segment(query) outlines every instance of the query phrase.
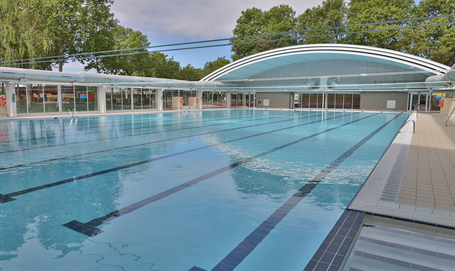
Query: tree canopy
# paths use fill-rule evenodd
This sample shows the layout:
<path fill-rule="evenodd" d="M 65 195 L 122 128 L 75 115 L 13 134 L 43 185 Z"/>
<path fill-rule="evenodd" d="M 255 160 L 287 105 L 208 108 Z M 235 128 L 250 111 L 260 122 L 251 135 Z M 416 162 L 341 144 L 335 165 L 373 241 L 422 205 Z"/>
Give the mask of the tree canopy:
<path fill-rule="evenodd" d="M 452 0 L 421 0 L 418 5 L 412 0 L 325 0 L 321 5 L 308 9 L 297 17 L 290 7 L 283 5 L 264 11 L 254 8 L 242 12 L 233 31 L 232 44 L 233 59 L 235 60 L 266 50 L 297 44 L 336 43 L 356 44 L 384 48 L 408 53 L 431 59 L 452 66 L 455 62 L 455 46 L 453 42 L 455 34 L 455 17 L 450 17 L 412 21 L 404 20 L 454 14 L 455 6 Z M 264 37 L 239 39 L 242 37 L 278 33 L 281 32 L 292 32 L 288 34 Z M 423 27 L 427 24 L 447 23 L 451 24 Z M 283 41 L 257 42 L 283 38 Z M 298 40 L 285 40 L 297 36 Z M 235 43 L 250 42 L 249 44 L 237 44 Z M 276 20 L 269 15 L 274 13 Z M 390 29 L 392 30 L 376 31 L 382 29 Z"/>

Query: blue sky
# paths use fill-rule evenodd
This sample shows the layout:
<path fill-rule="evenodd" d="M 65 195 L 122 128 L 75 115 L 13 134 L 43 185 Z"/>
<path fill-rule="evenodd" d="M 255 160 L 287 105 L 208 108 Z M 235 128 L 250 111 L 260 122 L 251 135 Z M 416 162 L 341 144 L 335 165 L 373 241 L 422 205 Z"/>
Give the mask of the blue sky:
<path fill-rule="evenodd" d="M 297 14 L 301 14 L 308 8 L 322 4 L 322 0 L 285 0 L 281 1 L 269 0 L 184 0 L 177 1 L 169 0 L 115 0 L 111 9 L 115 16 L 119 20 L 121 25 L 140 31 L 147 36 L 151 45 L 158 45 L 211 39 L 228 38 L 232 36 L 232 32 L 242 11 L 254 7 L 267 10 L 274 6 L 286 4 L 292 7 Z M 212 48 L 165 52 L 169 56 L 174 56 L 174 60 L 179 61 L 182 67 L 190 64 L 200 69 L 208 61 L 212 61 L 224 56 L 231 61 L 230 46 Z M 68 63 L 64 65 L 63 72 L 75 72 L 84 71 L 82 66 L 78 63 Z"/>

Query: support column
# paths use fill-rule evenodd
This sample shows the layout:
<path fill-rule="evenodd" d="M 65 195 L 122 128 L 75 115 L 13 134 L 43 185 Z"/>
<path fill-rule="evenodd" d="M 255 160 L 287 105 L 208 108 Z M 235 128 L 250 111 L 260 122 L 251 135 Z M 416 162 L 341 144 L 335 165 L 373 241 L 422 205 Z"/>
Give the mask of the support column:
<path fill-rule="evenodd" d="M 163 111 L 163 94 L 164 90 L 162 89 L 157 89 L 156 92 L 156 97 L 155 95 L 156 102 L 155 100 L 156 104 L 156 109 L 159 111 Z"/>
<path fill-rule="evenodd" d="M 15 83 L 11 82 L 6 82 L 5 84 L 6 96 L 7 104 L 6 102 L 7 110 L 7 116 L 12 117 L 18 116 L 17 115 L 16 97 L 15 88 Z"/>
<path fill-rule="evenodd" d="M 242 98 L 243 96 L 242 101 L 242 107 L 244 108 L 246 105 L 246 94 L 244 93 L 242 93 Z"/>
<path fill-rule="evenodd" d="M 199 100 L 198 107 L 198 109 L 202 109 L 203 101 L 202 96 L 203 98 L 203 91 L 201 90 L 197 90 L 196 92 L 196 96 Z"/>
<path fill-rule="evenodd" d="M 107 112 L 106 103 L 106 87 L 104 86 L 98 86 L 97 89 L 97 95 L 98 111 L 101 113 L 105 113 Z"/>
<path fill-rule="evenodd" d="M 57 85 L 58 95 L 57 94 L 58 98 L 57 101 L 59 109 L 59 113 L 62 113 L 62 98 L 61 85 Z"/>
<path fill-rule="evenodd" d="M 418 96 L 417 103 L 416 104 L 418 109 L 416 110 L 419 111 L 420 111 L 420 101 L 421 95 L 419 91 Z"/>

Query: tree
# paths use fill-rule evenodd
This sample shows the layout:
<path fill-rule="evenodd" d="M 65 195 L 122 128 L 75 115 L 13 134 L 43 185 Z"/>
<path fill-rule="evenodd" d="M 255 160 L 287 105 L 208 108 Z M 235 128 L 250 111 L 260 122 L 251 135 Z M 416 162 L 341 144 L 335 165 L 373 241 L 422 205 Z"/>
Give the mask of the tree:
<path fill-rule="evenodd" d="M 99 51 L 99 45 L 106 45 L 98 41 L 105 41 L 105 37 L 109 35 L 115 29 L 117 22 L 110 11 L 113 0 L 48 0 L 50 10 L 52 11 L 51 15 L 46 18 L 45 28 L 49 30 L 49 41 L 52 47 L 51 54 L 59 56 L 56 60 L 58 64 L 59 71 L 63 71 L 63 66 L 67 61 L 65 55 L 75 54 L 95 51 Z M 77 60 L 86 61 L 87 57 L 83 55 L 71 57 L 72 61 Z"/>
<path fill-rule="evenodd" d="M 327 28 L 333 28 L 338 27 L 337 29 L 310 31 L 299 34 L 300 38 L 299 43 L 306 44 L 329 43 L 338 43 L 342 40 L 343 36 L 341 33 L 345 31 L 346 19 L 347 8 L 344 0 L 326 0 L 328 1 L 323 1 L 322 6 L 319 6 L 308 9 L 297 18 L 297 28 L 299 31 L 303 31 Z M 331 36 L 318 37 L 312 38 L 305 38 L 309 36 L 327 35 L 325 34 L 331 34 Z"/>
<path fill-rule="evenodd" d="M 201 79 L 202 77 L 202 70 L 198 68 L 193 67 L 192 65 L 188 64 L 188 65 L 180 69 L 179 70 L 176 75 L 176 79 L 192 81 L 197 81 Z"/>
<path fill-rule="evenodd" d="M 47 38 L 48 34 L 47 29 L 43 25 L 49 13 L 49 6 L 47 1 L 19 0 L 5 0 L 0 2 L 0 60 L 5 61 L 26 59 L 39 57 L 47 55 L 51 48 Z M 50 63 L 43 63 L 27 64 L 31 61 L 25 60 L 15 64 L 14 66 L 20 68 L 28 68 L 51 69 Z"/>
<path fill-rule="evenodd" d="M 214 61 L 210 61 L 206 62 L 204 66 L 202 71 L 203 73 L 203 77 L 204 77 L 216 70 L 230 63 L 230 61 L 226 59 L 224 58 L 226 57 L 218 57 L 217 60 Z"/>
<path fill-rule="evenodd" d="M 347 25 L 355 25 L 379 22 L 384 22 L 408 19 L 412 17 L 412 10 L 414 6 L 414 0 L 350 0 L 347 16 Z M 353 44 L 371 46 L 400 51 L 399 44 L 401 37 L 401 30 L 391 30 L 389 31 L 383 31 L 363 33 L 348 34 L 344 42 Z M 349 28 L 348 32 L 352 32 L 368 30 L 383 29 L 400 27 L 404 23 L 385 23 L 380 25 L 369 25 Z"/>
<path fill-rule="evenodd" d="M 420 22 L 420 24 L 430 24 L 447 23 L 451 22 L 451 24 L 446 25 L 432 26 L 423 28 L 422 35 L 419 46 L 423 46 L 426 50 L 423 54 L 423 56 L 433 60 L 450 66 L 455 63 L 455 45 L 453 41 L 455 40 L 455 22 L 453 17 L 444 17 L 446 18 L 429 19 L 424 22 Z M 421 0 L 415 11 L 415 17 L 434 17 L 444 15 L 455 14 L 455 6 L 452 0 Z"/>
<path fill-rule="evenodd" d="M 235 53 L 231 56 L 234 61 L 249 55 L 276 48 L 284 47 L 297 44 L 297 40 L 288 40 L 263 42 L 246 44 L 237 44 L 235 43 L 262 41 L 280 39 L 287 39 L 295 37 L 295 35 L 273 35 L 257 38 L 235 39 L 240 37 L 279 33 L 291 31 L 295 29 L 296 18 L 295 17 L 295 11 L 288 5 L 273 6 L 269 11 L 262 12 L 261 9 L 254 8 L 243 11 L 233 31 L 233 36 L 231 42 L 233 45 L 231 51 Z"/>
<path fill-rule="evenodd" d="M 177 75 L 180 69 L 180 63 L 176 61 L 174 61 L 173 57 L 169 58 L 168 60 L 168 56 L 162 53 L 156 52 L 154 52 L 150 54 L 151 62 L 149 68 L 152 72 L 153 77 L 173 79 L 177 78 Z"/>
<path fill-rule="evenodd" d="M 110 38 L 104 39 L 106 43 L 104 47 L 113 50 L 118 50 L 134 48 L 142 48 L 142 49 L 119 51 L 110 53 L 104 55 L 114 55 L 116 56 L 99 58 L 95 57 L 89 60 L 89 63 L 85 66 L 85 70 L 96 69 L 98 73 L 115 74 L 134 76 L 152 76 L 152 70 L 145 68 L 151 66 L 151 59 L 146 48 L 146 47 L 150 46 L 146 35 L 144 35 L 139 31 L 135 31 L 130 28 L 126 28 L 122 26 L 117 26 L 111 40 Z M 112 39 L 113 44 L 109 44 Z"/>

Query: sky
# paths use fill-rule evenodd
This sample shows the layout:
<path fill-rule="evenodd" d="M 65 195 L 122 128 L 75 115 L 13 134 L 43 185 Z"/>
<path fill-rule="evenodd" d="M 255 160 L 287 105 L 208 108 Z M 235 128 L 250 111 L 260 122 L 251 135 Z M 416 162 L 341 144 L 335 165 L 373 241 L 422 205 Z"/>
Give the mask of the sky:
<path fill-rule="evenodd" d="M 147 36 L 151 45 L 159 45 L 231 37 L 236 24 L 236 20 L 241 16 L 241 12 L 249 8 L 255 7 L 264 10 L 268 10 L 272 7 L 284 4 L 291 6 L 297 15 L 301 14 L 308 8 L 322 4 L 323 0 L 284 0 L 280 1 L 272 0 L 182 0 L 178 1 L 168 0 L 115 0 L 111 10 L 119 21 L 120 25 L 131 28 L 136 31 L 140 31 Z M 230 46 L 165 52 L 168 56 L 173 56 L 176 61 L 180 62 L 182 67 L 190 64 L 197 68 L 202 68 L 207 61 L 212 61 L 224 56 L 232 62 Z M 75 62 L 64 64 L 63 72 L 77 72 L 84 71 L 80 63 Z"/>

